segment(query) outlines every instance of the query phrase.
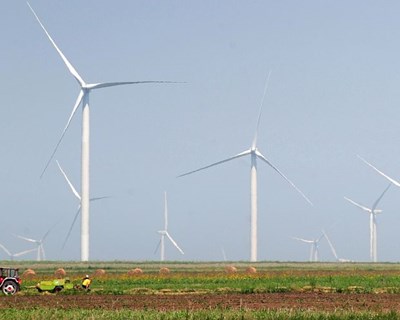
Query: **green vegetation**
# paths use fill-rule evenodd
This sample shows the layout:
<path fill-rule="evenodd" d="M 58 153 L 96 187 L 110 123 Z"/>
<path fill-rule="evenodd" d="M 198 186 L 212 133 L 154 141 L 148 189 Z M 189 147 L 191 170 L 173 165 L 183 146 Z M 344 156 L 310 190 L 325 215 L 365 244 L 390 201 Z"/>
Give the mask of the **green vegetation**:
<path fill-rule="evenodd" d="M 22 294 L 30 294 L 26 288 L 35 286 L 40 280 L 50 280 L 54 278 L 53 272 L 60 267 L 64 268 L 73 283 L 78 284 L 85 273 L 93 274 L 97 269 L 103 269 L 106 273 L 102 276 L 94 276 L 92 287 L 92 294 L 149 294 L 166 292 L 171 293 L 263 293 L 311 291 L 318 292 L 353 293 L 400 293 L 400 264 L 344 264 L 294 263 L 290 264 L 266 263 L 253 263 L 258 273 L 250 274 L 246 272 L 249 263 L 239 262 L 233 263 L 238 271 L 234 273 L 227 273 L 224 268 L 227 264 L 217 263 L 163 263 L 151 262 L 143 263 L 113 262 L 83 263 L 79 262 L 73 263 L 48 262 L 36 263 L 24 266 L 34 269 L 36 273 L 36 277 L 23 279 Z M 142 268 L 143 274 L 138 275 L 128 275 L 128 271 L 137 267 Z M 170 268 L 170 274 L 164 274 L 158 273 L 162 265 Z M 25 268 L 21 265 L 21 274 Z M 62 294 L 72 294 L 65 292 Z"/>
<path fill-rule="evenodd" d="M 339 312 L 333 313 L 306 311 L 294 311 L 290 310 L 276 311 L 269 311 L 265 310 L 261 311 L 223 311 L 219 310 L 199 311 L 171 311 L 165 312 L 149 311 L 111 310 L 96 310 L 74 309 L 65 310 L 55 309 L 46 309 L 21 310 L 11 309 L 0 311 L 0 317 L 6 319 L 22 320 L 23 319 L 45 319 L 49 320 L 56 319 L 58 320 L 103 319 L 124 320 L 129 319 L 152 320 L 262 320 L 320 320 L 324 319 L 329 320 L 352 320 L 356 319 L 363 320 L 376 320 L 380 319 L 385 320 L 399 319 L 400 315 L 394 312 L 385 313 L 363 312 Z"/>

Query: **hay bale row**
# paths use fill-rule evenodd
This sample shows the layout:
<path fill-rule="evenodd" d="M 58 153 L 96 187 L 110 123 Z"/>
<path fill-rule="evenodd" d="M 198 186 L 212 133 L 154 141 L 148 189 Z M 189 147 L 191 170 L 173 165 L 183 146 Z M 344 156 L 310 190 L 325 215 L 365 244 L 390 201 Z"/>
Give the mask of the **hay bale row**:
<path fill-rule="evenodd" d="M 136 276 L 141 275 L 145 272 L 140 268 L 135 268 L 128 271 L 127 274 L 131 276 Z M 53 274 L 58 278 L 62 278 L 66 276 L 67 272 L 62 268 L 58 268 Z M 227 274 L 233 274 L 238 272 L 237 268 L 232 265 L 227 265 L 224 269 Z M 26 278 L 32 277 L 36 275 L 35 271 L 31 269 L 28 269 L 23 272 L 22 276 Z M 92 277 L 97 277 L 106 275 L 106 271 L 103 269 L 97 269 L 92 275 Z M 256 268 L 250 266 L 246 268 L 245 273 L 249 274 L 253 274 L 257 273 Z M 166 275 L 170 273 L 170 269 L 166 267 L 159 268 L 159 274 Z"/>
<path fill-rule="evenodd" d="M 237 273 L 238 270 L 237 269 L 235 266 L 230 265 L 225 267 L 225 272 L 229 274 L 232 274 Z M 255 267 L 250 266 L 246 268 L 245 273 L 249 274 L 253 274 L 257 273 L 257 271 Z"/>
<path fill-rule="evenodd" d="M 143 274 L 143 270 L 139 268 L 134 268 L 136 269 L 132 269 L 128 271 L 128 275 L 134 276 L 135 275 L 139 275 Z"/>

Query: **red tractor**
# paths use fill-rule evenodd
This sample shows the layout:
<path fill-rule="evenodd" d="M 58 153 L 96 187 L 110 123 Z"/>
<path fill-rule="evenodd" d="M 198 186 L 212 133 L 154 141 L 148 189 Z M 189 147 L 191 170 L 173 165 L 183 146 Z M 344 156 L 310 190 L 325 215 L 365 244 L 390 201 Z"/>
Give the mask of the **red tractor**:
<path fill-rule="evenodd" d="M 20 290 L 20 286 L 22 282 L 21 278 L 19 277 L 18 272 L 19 269 L 15 268 L 0 268 L 0 288 L 5 295 L 13 295 Z"/>

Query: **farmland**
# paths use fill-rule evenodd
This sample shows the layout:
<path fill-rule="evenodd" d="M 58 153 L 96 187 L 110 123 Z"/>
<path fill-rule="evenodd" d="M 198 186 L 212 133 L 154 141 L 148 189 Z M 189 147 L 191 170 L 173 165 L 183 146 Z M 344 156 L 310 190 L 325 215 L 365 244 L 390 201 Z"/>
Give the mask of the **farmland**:
<path fill-rule="evenodd" d="M 19 266 L 21 273 L 29 267 L 35 271 L 35 275 L 24 278 L 21 292 L 12 297 L 1 296 L 0 316 L 18 319 L 34 318 L 65 319 L 85 319 L 89 317 L 107 319 L 139 318 L 144 319 L 316 319 L 320 318 L 341 319 L 361 318 L 370 319 L 377 318 L 397 319 L 400 315 L 400 264 L 373 264 L 351 263 L 346 264 L 326 263 L 271 263 L 261 262 L 251 264 L 253 271 L 248 262 L 212 263 L 179 263 L 137 262 L 20 262 L 14 263 L 7 261 L 2 266 Z M 35 284 L 41 280 L 54 278 L 54 271 L 59 268 L 63 268 L 74 283 L 79 283 L 84 274 L 93 274 L 93 283 L 91 292 L 66 290 L 57 294 L 39 293 L 34 289 Z M 135 268 L 140 269 L 143 273 L 128 273 Z M 167 268 L 170 272 L 160 273 L 161 266 Z M 98 274 L 98 270 L 102 270 L 104 274 Z M 226 266 L 236 266 L 230 269 Z"/>

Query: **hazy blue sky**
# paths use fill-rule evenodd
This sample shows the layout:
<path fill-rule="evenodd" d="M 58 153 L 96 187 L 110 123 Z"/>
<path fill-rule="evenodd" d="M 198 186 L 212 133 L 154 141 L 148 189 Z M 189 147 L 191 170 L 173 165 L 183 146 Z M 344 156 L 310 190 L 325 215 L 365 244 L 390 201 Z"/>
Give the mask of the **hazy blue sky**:
<path fill-rule="evenodd" d="M 370 207 L 388 183 L 358 159 L 358 153 L 393 177 L 400 179 L 399 121 L 400 115 L 400 3 L 396 1 L 134 1 L 31 0 L 31 4 L 60 48 L 87 82 L 153 80 L 185 81 L 185 84 L 125 86 L 93 91 L 91 95 L 91 196 L 112 196 L 104 201 L 91 203 L 91 260 L 158 260 L 160 255 L 154 253 L 163 223 L 163 191 L 168 191 L 169 211 L 169 231 L 185 252 L 184 257 L 168 243 L 165 256 L 172 260 L 222 260 L 222 247 L 230 260 L 249 260 L 250 158 L 244 158 L 177 180 L 177 175 L 234 155 L 251 147 L 267 72 L 272 71 L 259 132 L 258 146 L 263 154 L 292 180 L 316 204 L 312 208 L 282 179 L 266 165 L 258 163 L 259 199 L 259 260 L 308 260 L 310 247 L 290 237 L 316 238 L 325 227 L 340 257 L 361 261 L 369 261 L 369 216 L 345 201 L 344 195 Z M 2 229 L 0 242 L 15 252 L 33 247 L 12 235 L 39 238 L 58 221 L 44 244 L 48 259 L 78 260 L 80 256 L 80 222 L 76 225 L 65 250 L 60 249 L 78 204 L 53 161 L 43 178 L 39 176 L 68 118 L 80 88 L 48 40 L 24 1 L 6 0 L 0 3 L 1 21 L 0 79 L 1 101 L 0 134 L 1 162 L 0 168 Z M 400 261 L 400 252 L 395 250 L 400 240 L 400 189 L 393 186 L 381 203 L 384 213 L 378 217 L 378 261 Z M 81 116 L 78 112 L 56 156 L 76 186 L 80 191 L 80 156 Z M 334 260 L 325 240 L 320 245 L 321 260 Z"/>

